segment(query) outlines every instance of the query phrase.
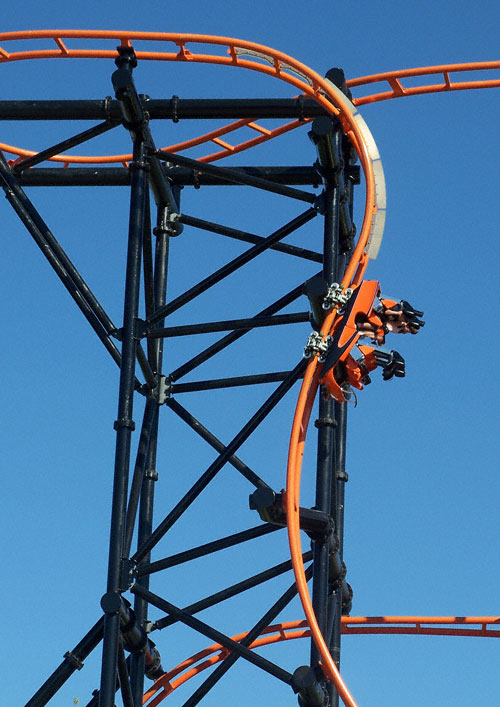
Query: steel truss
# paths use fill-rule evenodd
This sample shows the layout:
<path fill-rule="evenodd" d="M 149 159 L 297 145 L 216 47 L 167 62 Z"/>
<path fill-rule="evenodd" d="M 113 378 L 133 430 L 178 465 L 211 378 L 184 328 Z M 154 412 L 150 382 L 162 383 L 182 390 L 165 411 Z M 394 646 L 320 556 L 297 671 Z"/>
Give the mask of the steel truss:
<path fill-rule="evenodd" d="M 45 706 L 93 650 L 102 642 L 101 684 L 87 705 L 113 707 L 118 691 L 125 707 L 143 705 L 144 678 L 156 679 L 166 671 L 151 635 L 179 621 L 225 648 L 224 659 L 184 704 L 197 705 L 240 657 L 290 686 L 290 701 L 297 692 L 301 705 L 338 704 L 338 694 L 321 673 L 318 651 L 312 643 L 310 664 L 290 672 L 249 649 L 297 594 L 295 582 L 267 608 L 249 632 L 236 640 L 194 615 L 291 570 L 291 561 L 283 561 L 181 608 L 150 590 L 150 575 L 273 533 L 286 525 L 283 496 L 236 454 L 305 372 L 300 347 L 282 356 L 287 369 L 185 382 L 181 379 L 254 330 L 265 338 L 270 329 L 300 325 L 307 336 L 310 320 L 307 281 L 319 271 L 326 285 L 340 281 L 353 246 L 353 185 L 360 181 L 355 153 L 336 122 L 313 100 L 191 100 L 152 100 L 139 96 L 132 73 L 137 61 L 132 47 L 120 46 L 112 79 L 116 101 L 81 101 L 1 102 L 1 119 L 97 119 L 105 122 L 12 164 L 0 155 L 0 178 L 6 197 L 120 370 L 113 492 L 107 586 L 101 601 L 103 616 L 65 656 L 63 662 L 29 700 L 25 707 Z M 123 322 L 116 326 L 35 208 L 23 186 L 123 185 L 131 189 Z M 352 591 L 345 579 L 343 556 L 343 523 L 346 416 L 345 406 L 319 397 L 316 496 L 314 509 L 301 508 L 301 526 L 311 539 L 311 551 L 305 552 L 316 615 L 338 666 L 340 659 L 341 614 L 350 610 Z M 311 120 L 311 166 L 222 168 L 156 149 L 149 119 L 173 118 L 177 119 L 287 117 Z M 301 279 L 291 290 L 249 317 L 247 307 L 238 318 L 167 326 L 171 314 L 195 302 L 211 288 L 271 249 L 300 263 Z M 249 499 L 258 524 L 248 528 L 154 561 L 151 553 L 227 463 L 237 470 L 255 488 Z M 300 213 L 265 237 L 183 213 L 180 206 L 181 187 L 228 184 L 273 194 L 298 204 Z M 161 408 L 163 417 L 172 412 L 218 453 L 215 459 L 157 525 L 153 522 L 155 487 L 163 461 L 157 458 Z M 252 246 L 173 299 L 166 297 L 169 244 L 186 226 L 248 243 Z M 177 400 L 182 393 L 239 388 L 272 383 L 279 383 L 227 445 Z M 82 167 L 61 170 L 35 166 L 106 131 L 124 129 L 130 133 L 134 155 L 127 168 Z M 229 332 L 171 371 L 164 353 L 164 341 L 215 332 Z M 314 219 L 322 221 L 323 247 L 319 252 L 282 242 Z M 134 460 L 131 456 L 136 398 L 146 399 Z M 281 313 L 302 297 L 307 311 Z M 150 604 L 165 615 L 150 621 Z M 332 74 L 345 92 L 341 71 Z"/>
<path fill-rule="evenodd" d="M 196 615 L 283 575 L 293 567 L 289 559 L 268 567 L 182 607 L 172 602 L 168 590 L 158 594 L 150 589 L 150 576 L 235 547 L 249 548 L 262 537 L 270 540 L 286 525 L 290 499 L 278 491 L 270 468 L 260 475 L 237 455 L 306 372 L 299 348 L 280 349 L 281 370 L 182 381 L 206 362 L 225 374 L 230 347 L 251 332 L 261 335 L 263 352 L 269 344 L 270 332 L 301 328 L 303 334 L 319 301 L 312 276 L 318 271 L 324 286 L 341 281 L 354 247 L 353 186 L 360 180 L 354 152 L 344 133 L 355 128 L 338 109 L 338 123 L 325 108 L 326 99 L 312 79 L 310 92 L 293 99 L 154 99 L 138 94 L 132 75 L 137 59 L 127 34 L 96 33 L 122 42 L 117 52 L 100 51 L 91 55 L 116 60 L 117 68 L 112 77 L 115 98 L 102 100 L 0 101 L 0 120 L 98 120 L 99 124 L 36 153 L 2 147 L 20 157 L 10 164 L 0 152 L 0 180 L 8 200 L 120 370 L 113 493 L 107 587 L 101 602 L 103 614 L 28 702 L 25 707 L 45 706 L 99 644 L 103 645 L 100 689 L 95 691 L 86 707 L 112 707 L 119 693 L 124 707 L 155 706 L 191 676 L 217 665 L 184 704 L 197 705 L 240 657 L 289 686 L 303 705 L 339 705 L 335 683 L 325 681 L 316 642 L 311 642 L 309 663 L 290 672 L 251 649 L 312 634 L 305 622 L 273 624 L 298 593 L 295 580 L 269 604 L 251 630 L 231 636 Z M 341 633 L 369 633 L 498 636 L 499 617 L 348 617 L 352 595 L 343 561 L 343 522 L 345 481 L 346 405 L 318 397 L 315 505 L 297 509 L 300 527 L 312 543 L 301 559 L 309 564 L 304 577 L 311 582 L 315 618 L 337 667 L 340 662 Z M 24 187 L 79 186 L 123 186 L 131 190 L 123 321 L 116 326 L 27 196 Z M 150 555 L 171 532 L 227 464 L 233 467 L 253 488 L 249 501 L 258 525 L 231 531 L 214 541 L 193 532 L 194 546 L 155 560 Z M 188 304 L 197 307 L 206 291 L 273 251 L 300 264 L 300 276 L 292 289 L 251 316 L 244 305 L 229 318 L 217 320 L 217 307 L 207 322 L 189 324 Z M 303 204 L 299 213 L 263 238 L 261 217 L 256 234 L 182 212 L 180 202 L 181 188 L 231 186 Z M 160 416 L 182 421 L 218 455 L 156 525 L 153 521 L 156 482 L 170 473 L 162 471 Z M 171 300 L 166 295 L 167 282 L 175 271 L 175 261 L 169 263 L 169 245 L 173 239 L 187 240 L 190 228 L 252 245 Z M 450 75 L 498 68 L 498 61 L 391 72 L 349 81 L 349 86 L 383 83 L 382 91 L 356 99 L 356 105 L 417 94 L 499 86 L 499 80 L 458 81 Z M 183 394 L 241 390 L 243 402 L 248 386 L 278 384 L 227 444 L 177 400 Z M 207 163 L 309 122 L 316 153 L 308 166 L 220 168 Z M 204 137 L 223 149 L 196 161 L 156 146 L 149 120 L 203 120 L 218 118 L 237 121 Z M 134 153 L 122 156 L 126 167 L 74 167 L 93 160 L 61 154 L 109 131 L 126 128 L 130 136 Z M 180 623 L 216 642 L 167 672 L 151 635 Z M 90 56 L 89 51 L 68 49 L 63 40 L 93 33 L 52 32 L 2 34 L 2 40 L 48 37 L 54 39 L 58 49 L 10 54 L 0 46 L 0 61 L 47 57 Z M 323 247 L 316 250 L 282 242 L 314 220 L 322 221 Z M 287 72 L 301 75 L 302 66 L 285 64 L 275 51 L 273 69 L 256 63 L 252 67 L 306 89 Z M 174 35 L 179 54 L 162 57 L 185 62 L 193 58 L 185 46 L 188 41 L 220 43 L 217 38 Z M 228 331 L 194 356 L 186 356 L 183 340 Z M 234 148 L 220 138 L 244 125 L 261 135 Z M 230 58 L 210 57 L 213 64 L 251 65 L 229 41 Z M 140 399 L 145 405 L 132 459 L 134 412 Z M 407 87 L 403 81 L 418 76 L 438 76 L 438 84 Z M 268 132 L 254 121 L 265 118 L 293 121 Z M 232 296 L 238 306 L 254 297 L 250 282 L 246 293 L 235 287 Z M 343 93 L 348 94 L 341 70 L 332 70 L 327 76 Z M 307 311 L 282 312 L 306 294 Z M 171 365 L 172 341 L 179 341 L 180 362 Z M 48 160 L 63 161 L 67 169 L 36 167 Z M 145 693 L 145 677 L 159 680 Z M 218 512 L 223 516 L 229 500 L 222 497 Z M 181 312 L 181 324 L 168 321 L 175 312 Z M 270 55 L 256 53 L 254 59 L 266 63 Z M 163 614 L 150 619 L 149 605 Z M 152 57 L 138 51 L 139 60 Z M 367 196 L 367 211 L 374 201 Z"/>

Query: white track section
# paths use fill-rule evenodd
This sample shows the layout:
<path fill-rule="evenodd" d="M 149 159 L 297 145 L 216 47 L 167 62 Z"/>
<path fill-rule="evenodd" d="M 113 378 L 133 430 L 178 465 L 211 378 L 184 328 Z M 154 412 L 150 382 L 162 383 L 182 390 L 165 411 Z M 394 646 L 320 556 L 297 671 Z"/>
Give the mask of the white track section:
<path fill-rule="evenodd" d="M 348 104 L 361 132 L 362 133 L 373 168 L 375 188 L 375 198 L 374 211 L 369 238 L 364 251 L 370 259 L 376 259 L 381 244 L 385 225 L 386 213 L 386 189 L 384 173 L 381 158 L 376 144 L 372 134 L 366 123 L 354 104 L 341 92 L 339 88 L 329 80 L 325 79 L 332 91 Z"/>

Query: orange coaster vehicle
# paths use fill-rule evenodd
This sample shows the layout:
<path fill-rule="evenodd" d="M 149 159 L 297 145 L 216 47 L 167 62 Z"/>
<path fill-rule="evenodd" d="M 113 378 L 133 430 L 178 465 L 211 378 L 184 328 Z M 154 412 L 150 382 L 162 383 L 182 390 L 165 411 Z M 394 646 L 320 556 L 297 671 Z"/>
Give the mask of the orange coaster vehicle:
<path fill-rule="evenodd" d="M 416 334 L 425 323 L 420 318 L 424 313 L 415 309 L 405 300 L 398 301 L 380 298 L 380 306 L 374 306 L 380 294 L 380 285 L 378 281 L 363 281 L 351 294 L 333 328 L 332 333 L 328 338 L 328 348 L 324 355 L 323 371 L 320 382 L 326 386 L 328 393 L 340 403 L 345 401 L 349 385 L 361 390 L 370 380 L 369 373 L 378 366 L 383 368 L 383 380 L 390 380 L 393 376 L 405 377 L 405 363 L 403 358 L 396 350 L 388 352 L 364 345 L 357 347 L 362 354 L 360 359 L 355 359 L 350 353 L 361 337 L 367 337 L 374 340 L 377 344 L 384 345 L 386 333 L 409 333 Z"/>

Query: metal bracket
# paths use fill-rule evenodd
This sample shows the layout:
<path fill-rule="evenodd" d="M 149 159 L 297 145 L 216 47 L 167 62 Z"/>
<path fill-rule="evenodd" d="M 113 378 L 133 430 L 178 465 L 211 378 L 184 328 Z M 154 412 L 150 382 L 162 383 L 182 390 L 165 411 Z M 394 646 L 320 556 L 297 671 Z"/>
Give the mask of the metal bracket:
<path fill-rule="evenodd" d="M 165 404 L 165 403 L 170 396 L 171 385 L 169 379 L 164 375 L 159 376 L 157 386 L 154 392 L 156 398 L 159 405 Z"/>
<path fill-rule="evenodd" d="M 329 310 L 338 303 L 342 308 L 353 294 L 353 290 L 347 287 L 344 292 L 341 285 L 337 283 L 333 283 L 329 287 L 323 300 L 322 307 L 325 310 Z"/>
<path fill-rule="evenodd" d="M 153 230 L 153 234 L 157 236 L 162 233 L 165 233 L 170 236 L 174 237 L 180 235 L 183 230 L 183 226 L 180 222 L 181 214 L 172 209 L 168 208 L 164 210 L 164 213 L 161 222 Z"/>
<path fill-rule="evenodd" d="M 80 670 L 84 667 L 84 663 L 73 653 L 71 651 L 67 651 L 63 656 L 72 666 L 78 670 Z"/>
<path fill-rule="evenodd" d="M 330 345 L 332 340 L 332 336 L 328 336 L 323 340 L 322 334 L 318 332 L 312 332 L 309 336 L 304 350 L 303 357 L 307 359 L 316 354 L 319 353 L 319 361 L 324 362 Z"/>
<path fill-rule="evenodd" d="M 121 583 L 122 591 L 128 590 L 134 583 L 135 579 L 137 575 L 137 569 L 135 564 L 131 559 L 122 558 L 121 565 Z"/>

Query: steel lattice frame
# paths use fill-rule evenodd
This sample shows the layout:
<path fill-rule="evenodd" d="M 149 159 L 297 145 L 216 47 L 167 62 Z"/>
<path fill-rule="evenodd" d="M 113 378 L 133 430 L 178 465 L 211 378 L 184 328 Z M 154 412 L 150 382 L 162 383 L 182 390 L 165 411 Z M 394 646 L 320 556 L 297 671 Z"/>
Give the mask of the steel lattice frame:
<path fill-rule="evenodd" d="M 292 673 L 249 649 L 267 643 L 312 635 L 303 623 L 273 626 L 277 616 L 298 593 L 296 582 L 270 605 L 250 631 L 231 638 L 194 615 L 290 570 L 293 562 L 287 560 L 182 608 L 149 590 L 149 575 L 269 534 L 286 525 L 294 510 L 291 491 L 284 497 L 236 454 L 289 391 L 306 375 L 307 363 L 293 349 L 281 358 L 286 369 L 181 382 L 182 378 L 206 362 L 222 358 L 221 370 L 226 371 L 225 350 L 249 332 L 302 324 L 301 332 L 308 332 L 309 311 L 280 312 L 306 294 L 306 282 L 319 270 L 326 284 L 359 282 L 366 267 L 376 205 L 372 165 L 359 129 L 342 102 L 348 90 L 340 70 L 329 72 L 333 94 L 325 96 L 325 81 L 278 52 L 269 55 L 250 43 L 225 40 L 229 57 L 199 57 L 185 47 L 193 36 L 170 35 L 179 49 L 168 60 L 205 61 L 254 69 L 306 90 L 298 99 L 209 101 L 141 98 L 132 77 L 137 61 L 160 58 L 133 50 L 134 33 L 100 33 L 99 37 L 121 41 L 119 49 L 102 51 L 98 58 L 115 59 L 118 69 L 113 73 L 114 101 L 0 102 L 2 118 L 100 119 L 100 124 L 38 153 L 4 144 L 0 148 L 19 157 L 9 163 L 1 154 L 0 177 L 6 196 L 120 370 L 113 500 L 107 590 L 101 601 L 104 614 L 25 706 L 44 706 L 102 639 L 103 651 L 100 689 L 88 705 L 113 707 L 118 689 L 125 707 L 143 705 L 144 675 L 158 679 L 165 672 L 148 632 L 181 622 L 216 643 L 166 674 L 144 699 L 152 707 L 170 693 L 176 675 L 203 659 L 192 673 L 220 664 L 184 704 L 197 705 L 238 658 L 246 659 L 292 687 L 304 706 L 355 702 L 335 677 L 327 682 L 319 666 L 325 662 L 316 641 L 311 643 L 311 662 Z M 316 494 L 314 509 L 295 509 L 296 521 L 312 540 L 312 551 L 304 554 L 303 560 L 313 560 L 305 575 L 311 582 L 315 620 L 338 669 L 341 632 L 444 632 L 421 625 L 434 622 L 430 617 L 393 618 L 393 623 L 413 623 L 415 628 L 362 626 L 372 621 L 341 618 L 350 608 L 350 593 L 342 560 L 345 471 L 346 406 L 319 396 Z M 78 185 L 121 185 L 130 187 L 130 211 L 123 323 L 116 327 L 24 192 L 23 186 Z M 228 463 L 254 487 L 249 504 L 264 522 L 208 543 L 199 538 L 197 547 L 152 562 L 151 552 Z M 300 263 L 297 285 L 250 316 L 247 308 L 228 319 L 189 324 L 168 325 L 168 317 L 204 295 L 212 287 L 271 250 Z M 182 187 L 231 184 L 298 203 L 300 212 L 265 237 L 183 213 L 179 196 Z M 161 408 L 178 417 L 217 452 L 216 458 L 156 526 L 152 524 Z M 253 245 L 171 300 L 166 299 L 169 240 L 182 236 L 182 227 L 192 227 Z M 178 401 L 185 394 L 269 384 L 278 384 L 228 444 L 223 442 Z M 311 121 L 311 166 L 224 169 L 207 163 L 263 142 Z M 158 151 L 149 119 L 202 119 L 216 117 L 235 121 L 198 138 Z M 62 153 L 105 132 L 124 128 L 130 133 L 134 152 L 110 157 L 67 157 Z M 163 352 L 165 340 L 218 332 L 229 332 L 172 370 Z M 99 56 L 68 48 L 63 38 L 78 35 L 48 32 L 35 34 L 55 41 L 57 49 L 12 54 L 0 48 L 4 61 L 50 57 Z M 323 247 L 321 252 L 281 242 L 314 219 L 322 221 Z M 365 219 L 357 242 L 353 222 L 353 187 L 359 180 L 358 156 L 366 178 Z M 359 100 L 357 104 L 414 94 L 401 86 L 402 73 L 360 79 L 361 84 L 387 80 L 392 90 Z M 130 459 L 134 427 L 133 408 L 137 395 L 146 399 L 133 465 Z M 454 89 L 449 72 L 466 70 L 459 65 L 453 68 L 435 67 L 427 73 L 444 75 L 444 85 L 423 87 L 422 92 Z M 176 153 L 189 147 L 209 143 L 219 147 L 196 161 Z M 464 629 L 468 635 L 498 635 L 486 626 L 499 621 L 492 616 L 474 619 L 480 629 Z M 245 126 L 258 135 L 233 146 L 221 138 Z M 35 167 L 46 160 L 65 162 L 68 170 Z M 256 119 L 280 119 L 281 126 L 268 131 Z M 148 614 L 149 603 L 166 614 L 151 624 Z M 29 32 L 0 36 L 0 41 L 30 39 Z M 118 167 L 72 167 L 95 163 L 123 163 Z M 131 590 L 135 608 L 121 596 Z M 215 44 L 218 38 L 202 37 L 198 41 Z M 242 297 L 238 289 L 233 296 L 237 304 Z M 433 623 L 450 623 L 445 616 Z M 150 190 L 157 208 L 151 209 Z"/>

